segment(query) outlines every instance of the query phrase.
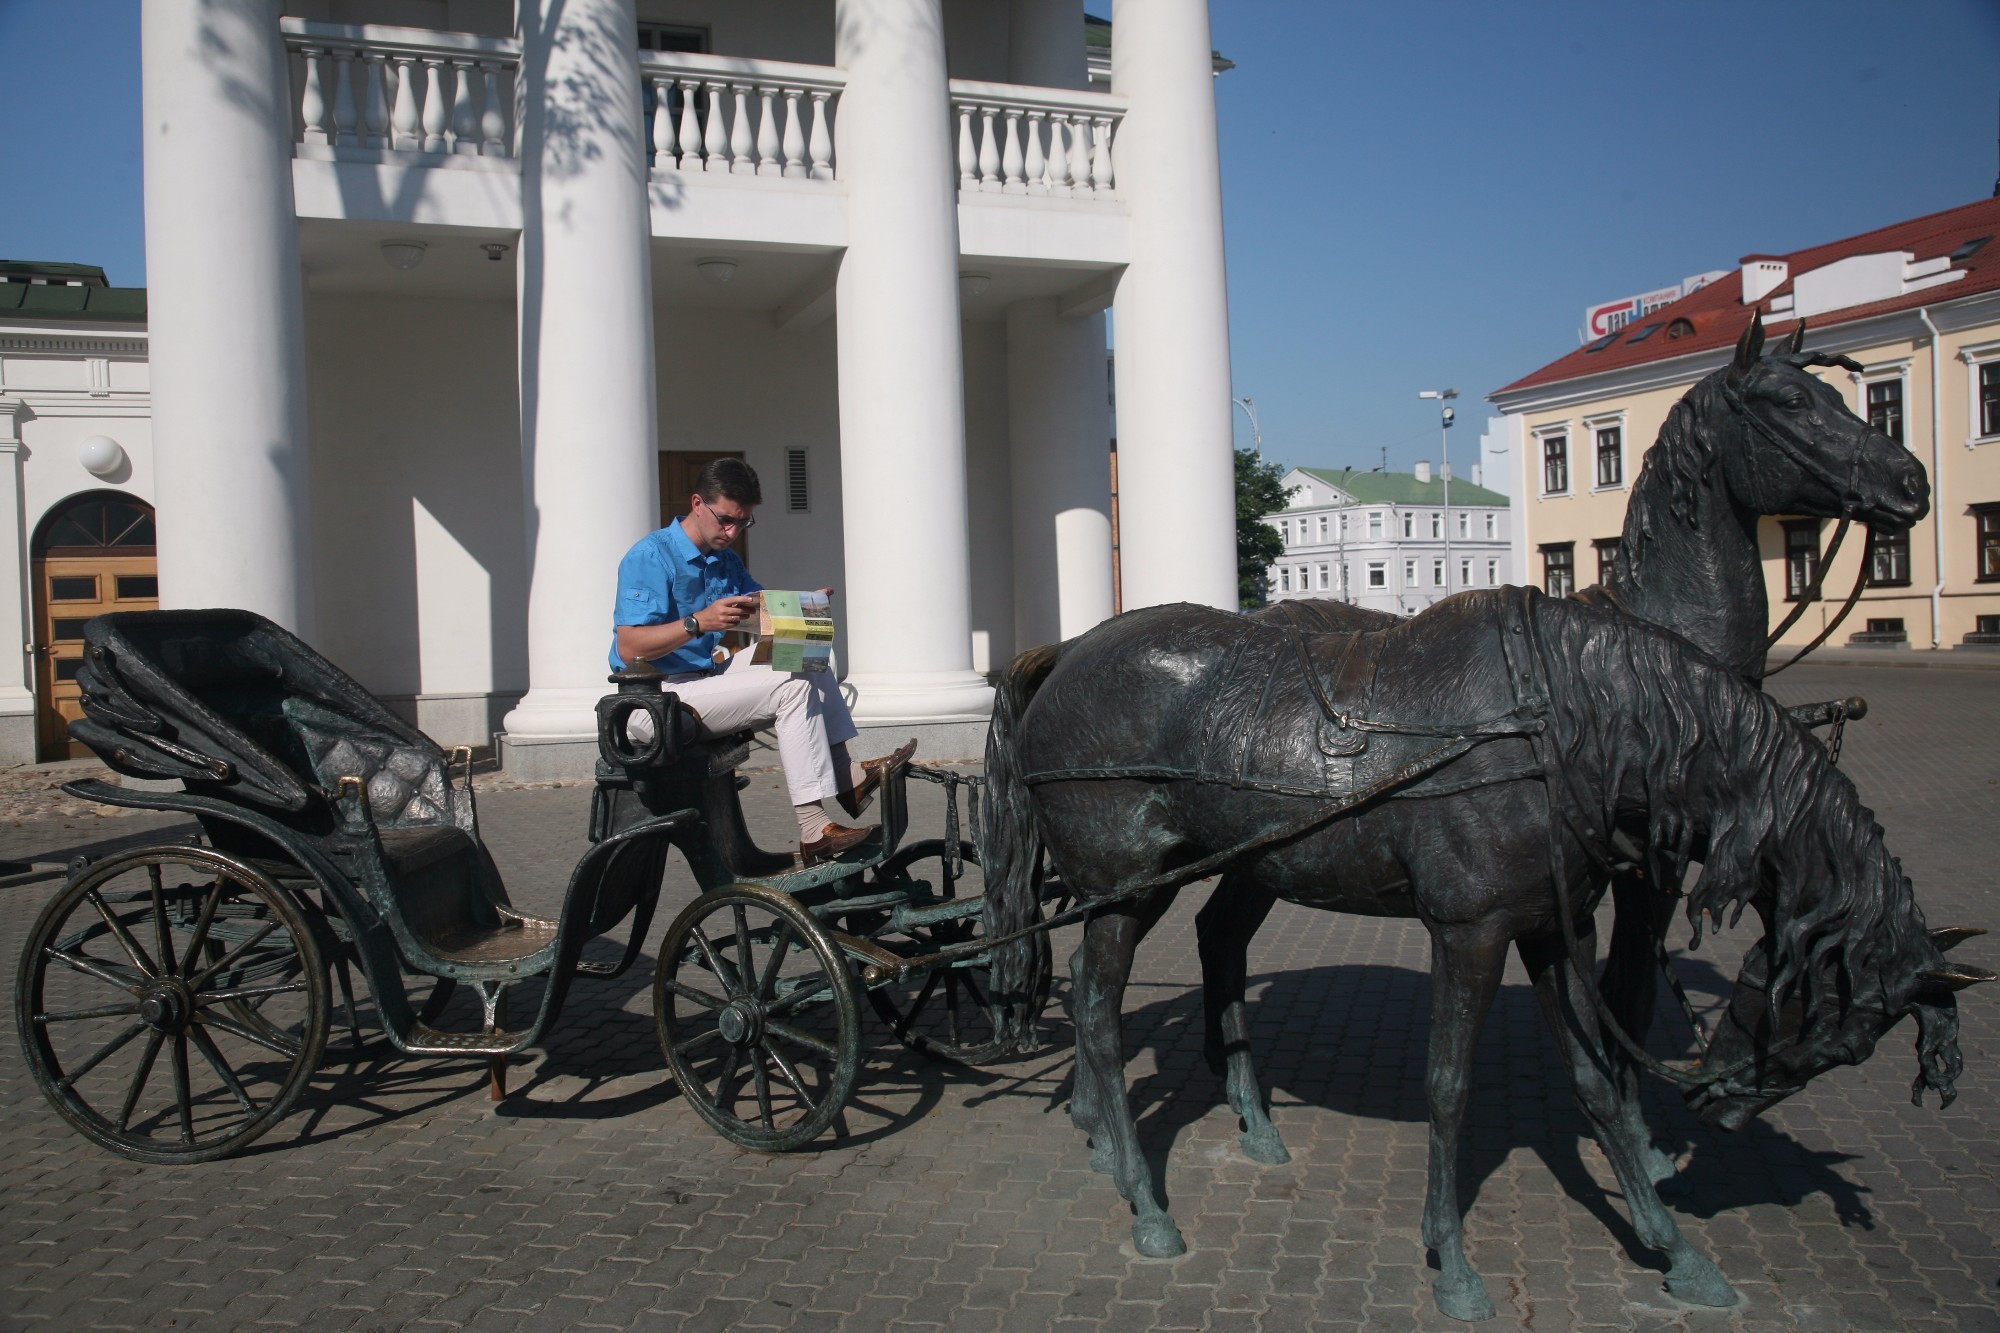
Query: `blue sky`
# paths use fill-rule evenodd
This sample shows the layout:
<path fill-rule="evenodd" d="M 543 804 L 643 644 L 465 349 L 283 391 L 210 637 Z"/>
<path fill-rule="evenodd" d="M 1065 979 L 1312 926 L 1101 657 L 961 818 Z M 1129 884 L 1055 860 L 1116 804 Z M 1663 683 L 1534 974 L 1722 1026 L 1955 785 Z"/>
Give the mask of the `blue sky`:
<path fill-rule="evenodd" d="M 1387 447 L 1392 468 L 1436 454 L 1436 409 L 1415 396 L 1423 388 L 1461 388 L 1454 453 L 1469 463 L 1488 392 L 1573 348 L 1584 307 L 1734 264 L 1747 252 L 1791 250 L 1987 196 L 2000 169 L 2000 0 L 1911 0 L 1892 6 L 1849 0 L 1593 0 L 1414 0 L 1365 6 L 1342 0 L 1211 0 L 1214 44 L 1238 66 L 1218 80 L 1236 393 L 1256 399 L 1268 456 L 1288 464 L 1371 467 Z M 0 88 L 0 170 L 9 204 L 0 214 L 0 256 L 102 264 L 115 284 L 143 284 L 137 0 L 0 0 L 0 49 L 10 57 Z M 1249 445 L 1248 422 L 1236 412 L 1239 443 Z"/>

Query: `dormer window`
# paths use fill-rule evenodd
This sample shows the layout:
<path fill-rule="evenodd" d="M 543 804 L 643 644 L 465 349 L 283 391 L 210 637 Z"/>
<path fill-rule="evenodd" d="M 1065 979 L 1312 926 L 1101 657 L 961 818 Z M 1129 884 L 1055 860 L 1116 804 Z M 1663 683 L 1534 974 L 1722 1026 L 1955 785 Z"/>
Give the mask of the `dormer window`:
<path fill-rule="evenodd" d="M 1678 339 L 1692 335 L 1695 331 L 1693 323 L 1685 317 L 1677 317 L 1668 324 L 1665 335 L 1670 340 Z"/>

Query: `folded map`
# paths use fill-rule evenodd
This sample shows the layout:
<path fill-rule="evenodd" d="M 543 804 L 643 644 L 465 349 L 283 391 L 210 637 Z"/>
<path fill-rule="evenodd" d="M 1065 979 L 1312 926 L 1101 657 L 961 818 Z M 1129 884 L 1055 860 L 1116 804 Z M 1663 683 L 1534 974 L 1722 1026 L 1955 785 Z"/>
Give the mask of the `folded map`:
<path fill-rule="evenodd" d="M 767 664 L 778 672 L 830 671 L 835 628 L 829 598 L 821 592 L 765 590 L 759 594 L 758 639 L 752 663 Z"/>

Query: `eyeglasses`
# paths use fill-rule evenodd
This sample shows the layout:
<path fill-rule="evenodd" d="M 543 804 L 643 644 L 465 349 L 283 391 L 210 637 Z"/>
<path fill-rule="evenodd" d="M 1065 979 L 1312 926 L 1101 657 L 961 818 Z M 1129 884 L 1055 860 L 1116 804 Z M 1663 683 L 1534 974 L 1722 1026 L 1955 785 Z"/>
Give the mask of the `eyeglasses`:
<path fill-rule="evenodd" d="M 750 514 L 734 515 L 725 515 L 697 495 L 696 499 L 702 503 L 718 526 L 724 529 L 744 532 L 754 527 L 757 521 Z"/>

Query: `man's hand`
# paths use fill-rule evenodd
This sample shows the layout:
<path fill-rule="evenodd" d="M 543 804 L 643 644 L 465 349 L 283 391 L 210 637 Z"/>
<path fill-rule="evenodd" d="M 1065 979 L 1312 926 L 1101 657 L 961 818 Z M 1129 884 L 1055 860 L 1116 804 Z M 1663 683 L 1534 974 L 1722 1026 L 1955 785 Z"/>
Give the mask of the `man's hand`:
<path fill-rule="evenodd" d="M 756 612 L 758 598 L 754 594 L 721 598 L 695 614 L 702 633 L 732 629 Z"/>

